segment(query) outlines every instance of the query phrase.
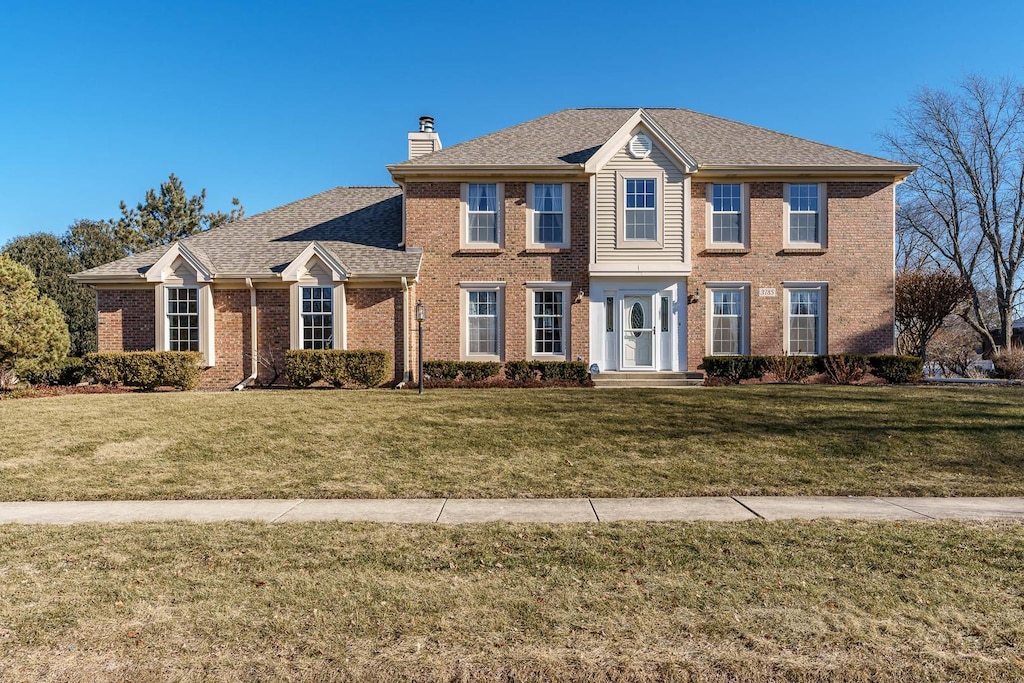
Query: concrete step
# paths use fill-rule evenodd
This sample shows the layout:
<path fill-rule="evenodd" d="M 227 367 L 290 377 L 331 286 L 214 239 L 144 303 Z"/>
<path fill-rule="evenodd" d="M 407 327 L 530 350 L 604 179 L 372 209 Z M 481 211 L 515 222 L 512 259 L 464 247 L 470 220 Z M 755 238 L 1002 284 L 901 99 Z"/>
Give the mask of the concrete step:
<path fill-rule="evenodd" d="M 694 372 L 658 372 L 654 373 L 634 372 L 604 372 L 592 378 L 596 388 L 676 388 L 702 386 L 704 381 L 704 373 Z"/>

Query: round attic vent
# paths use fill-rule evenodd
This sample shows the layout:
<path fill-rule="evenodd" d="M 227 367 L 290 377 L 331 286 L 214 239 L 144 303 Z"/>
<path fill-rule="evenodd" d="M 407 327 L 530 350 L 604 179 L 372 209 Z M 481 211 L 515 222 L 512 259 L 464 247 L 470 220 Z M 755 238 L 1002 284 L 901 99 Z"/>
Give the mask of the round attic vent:
<path fill-rule="evenodd" d="M 630 156 L 636 159 L 640 159 L 648 157 L 652 150 L 652 141 L 646 134 L 641 132 L 633 136 L 628 145 L 628 152 Z"/>

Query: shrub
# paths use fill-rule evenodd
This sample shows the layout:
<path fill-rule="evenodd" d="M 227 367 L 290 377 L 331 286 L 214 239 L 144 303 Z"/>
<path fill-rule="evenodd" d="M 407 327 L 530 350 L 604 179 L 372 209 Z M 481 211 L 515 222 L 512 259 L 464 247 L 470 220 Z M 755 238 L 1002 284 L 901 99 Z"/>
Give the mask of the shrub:
<path fill-rule="evenodd" d="M 854 354 L 839 354 L 835 355 L 818 356 L 819 369 L 826 374 L 830 382 L 834 384 L 852 384 L 863 379 L 868 369 L 868 363 L 867 356 Z"/>
<path fill-rule="evenodd" d="M 549 382 L 558 381 L 570 381 L 585 384 L 589 379 L 589 368 L 585 363 L 577 361 L 554 361 L 550 362 L 536 362 L 530 365 L 532 371 L 539 372 L 541 381 Z"/>
<path fill-rule="evenodd" d="M 86 369 L 83 359 L 78 357 L 66 357 L 49 368 L 32 370 L 25 373 L 21 379 L 32 384 L 41 384 L 53 386 L 73 386 L 79 384 L 83 379 Z"/>
<path fill-rule="evenodd" d="M 509 361 L 505 363 L 504 372 L 506 380 L 513 382 L 521 382 L 534 380 L 536 377 L 536 371 L 528 361 Z"/>
<path fill-rule="evenodd" d="M 923 362 L 921 358 L 914 356 L 888 355 L 880 354 L 867 357 L 872 374 L 888 383 L 897 384 L 916 383 L 920 381 L 923 375 Z"/>
<path fill-rule="evenodd" d="M 994 374 L 997 378 L 1021 380 L 1024 379 L 1024 348 L 1014 347 L 1009 349 L 1005 349 L 993 355 L 992 359 L 994 368 Z"/>
<path fill-rule="evenodd" d="M 708 377 L 715 384 L 730 383 L 734 384 L 746 379 L 760 379 L 764 374 L 767 367 L 765 358 L 758 356 L 705 356 L 702 361 L 703 366 Z"/>
<path fill-rule="evenodd" d="M 87 354 L 84 359 L 85 374 L 91 376 L 99 383 L 139 387 L 149 391 L 161 386 L 171 386 L 184 391 L 193 389 L 198 385 L 202 372 L 200 364 L 202 357 L 199 352 L 186 352 L 168 351 L 164 352 L 146 351 L 144 352 L 108 352 Z"/>
<path fill-rule="evenodd" d="M 467 361 L 459 364 L 459 369 L 464 380 L 471 382 L 481 381 L 498 375 L 501 368 L 501 364 L 496 362 L 477 362 Z"/>
<path fill-rule="evenodd" d="M 391 355 L 384 351 L 370 350 L 342 350 L 325 349 L 321 350 L 290 350 L 285 353 L 285 372 L 292 384 L 300 388 L 305 388 L 322 379 L 337 388 L 353 384 L 368 388 L 379 386 L 387 380 L 391 370 Z"/>
<path fill-rule="evenodd" d="M 432 379 L 438 379 L 442 380 L 453 381 L 458 378 L 460 370 L 461 363 L 453 361 L 430 360 L 423 363 L 424 374 Z"/>
<path fill-rule="evenodd" d="M 802 382 L 816 372 L 818 363 L 815 356 L 781 355 L 767 357 L 765 361 L 767 371 L 773 374 L 777 382 L 788 383 Z"/>

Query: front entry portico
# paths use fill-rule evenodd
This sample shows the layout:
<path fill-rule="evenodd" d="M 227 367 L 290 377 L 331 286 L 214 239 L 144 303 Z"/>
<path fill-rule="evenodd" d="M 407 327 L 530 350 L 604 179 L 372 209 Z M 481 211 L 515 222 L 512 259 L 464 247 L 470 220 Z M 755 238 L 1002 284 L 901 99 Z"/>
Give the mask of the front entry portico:
<path fill-rule="evenodd" d="M 591 363 L 597 364 L 600 371 L 658 372 L 681 371 L 686 369 L 686 281 L 654 281 L 643 278 L 591 279 Z"/>

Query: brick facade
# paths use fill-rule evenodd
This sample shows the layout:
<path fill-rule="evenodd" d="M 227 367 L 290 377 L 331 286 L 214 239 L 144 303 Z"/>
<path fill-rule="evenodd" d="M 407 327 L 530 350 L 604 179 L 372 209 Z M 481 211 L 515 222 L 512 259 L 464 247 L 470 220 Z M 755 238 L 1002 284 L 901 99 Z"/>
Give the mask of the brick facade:
<path fill-rule="evenodd" d="M 351 349 L 381 350 L 390 353 L 394 360 L 394 379 L 399 382 L 403 377 L 404 350 L 404 336 L 402 324 L 402 290 L 392 288 L 353 288 L 346 288 L 347 346 Z"/>
<path fill-rule="evenodd" d="M 98 335 L 98 351 L 138 351 L 153 350 L 155 346 L 155 294 L 153 289 L 140 289 L 115 290 L 111 289 L 97 289 Z"/>
<path fill-rule="evenodd" d="M 251 315 L 250 294 L 248 289 L 213 289 L 215 325 L 214 323 L 216 364 L 204 371 L 199 388 L 208 389 L 220 389 L 233 387 L 250 375 L 251 369 Z"/>
<path fill-rule="evenodd" d="M 569 360 L 589 357 L 589 189 L 586 183 L 572 183 L 570 194 L 570 250 L 527 249 L 526 182 L 504 182 L 504 249 L 488 251 L 460 250 L 460 182 L 407 182 L 406 187 L 406 241 L 411 247 L 423 247 L 423 258 L 415 297 L 428 305 L 428 318 L 424 330 L 424 358 L 428 360 L 459 360 L 461 353 L 460 282 L 504 282 L 504 336 L 499 342 L 502 360 L 524 359 L 528 353 L 529 327 L 525 282 L 570 281 L 571 285 L 566 305 L 571 311 Z M 581 289 L 585 296 L 581 303 L 572 303 Z"/>
<path fill-rule="evenodd" d="M 706 316 L 709 303 L 705 282 L 750 282 L 750 352 L 755 355 L 776 355 L 783 352 L 783 330 L 785 322 L 783 283 L 797 281 L 827 282 L 827 350 L 831 353 L 891 353 L 893 349 L 894 308 L 893 235 L 893 184 L 885 182 L 829 182 L 827 186 L 827 248 L 818 253 L 787 252 L 783 246 L 783 182 L 750 182 L 750 251 L 742 254 L 709 254 L 705 247 L 705 183 L 692 183 L 692 217 L 693 273 L 688 282 L 688 292 L 700 294 L 700 301 L 688 305 L 688 367 L 697 368 L 706 352 Z M 777 297 L 759 297 L 758 288 L 776 288 Z"/>

